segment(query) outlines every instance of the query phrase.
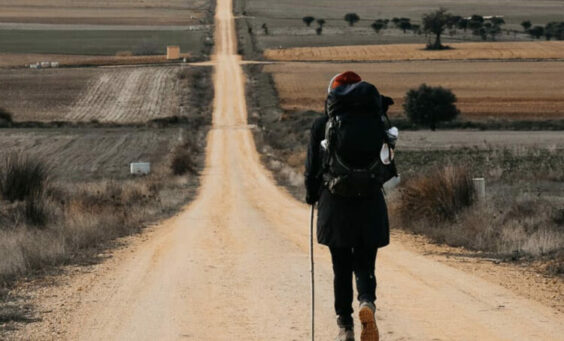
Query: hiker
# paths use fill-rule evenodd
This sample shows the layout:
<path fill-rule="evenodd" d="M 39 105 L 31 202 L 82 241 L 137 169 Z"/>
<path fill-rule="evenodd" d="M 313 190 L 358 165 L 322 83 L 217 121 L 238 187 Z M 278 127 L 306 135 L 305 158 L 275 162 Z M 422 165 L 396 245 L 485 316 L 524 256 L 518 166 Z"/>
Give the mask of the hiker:
<path fill-rule="evenodd" d="M 393 157 L 393 138 L 386 134 L 387 107 L 393 103 L 390 97 L 381 96 L 373 85 L 362 81 L 359 75 L 349 71 L 337 75 L 330 81 L 324 116 L 316 119 L 312 126 L 305 171 L 306 202 L 311 205 L 318 203 L 317 236 L 318 243 L 328 246 L 331 254 L 334 274 L 334 303 L 339 331 L 337 341 L 353 341 L 353 272 L 358 293 L 359 313 L 362 328 L 361 341 L 373 341 L 379 339 L 375 318 L 376 283 L 375 272 L 375 263 L 378 248 L 386 246 L 389 242 L 389 225 L 386 205 L 382 190 L 382 183 L 396 175 L 395 166 L 388 161 L 387 167 L 380 157 L 388 142 L 387 158 Z M 364 170 L 351 173 L 351 169 Z"/>

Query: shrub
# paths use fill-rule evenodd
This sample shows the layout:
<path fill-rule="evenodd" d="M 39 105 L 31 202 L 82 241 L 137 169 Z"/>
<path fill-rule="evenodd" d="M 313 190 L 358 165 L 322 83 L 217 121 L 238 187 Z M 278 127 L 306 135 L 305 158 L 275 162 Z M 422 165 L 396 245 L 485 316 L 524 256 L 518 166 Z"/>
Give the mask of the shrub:
<path fill-rule="evenodd" d="M 36 226 L 44 226 L 48 223 L 49 209 L 49 205 L 48 200 L 46 196 L 42 194 L 42 195 L 33 196 L 28 198 L 25 203 L 25 207 L 24 214 L 26 220 L 28 224 Z"/>
<path fill-rule="evenodd" d="M 13 122 L 12 115 L 12 114 L 5 109 L 1 107 L 0 108 L 0 127 L 3 123 L 7 123 L 9 124 Z"/>
<path fill-rule="evenodd" d="M 193 156 L 192 150 L 189 144 L 184 144 L 179 146 L 174 150 L 171 163 L 171 169 L 174 175 L 183 175 L 187 173 L 197 174 L 197 166 Z"/>
<path fill-rule="evenodd" d="M 443 121 L 449 121 L 454 119 L 458 116 L 459 111 L 455 105 L 456 97 L 450 90 L 440 87 L 433 87 L 423 84 L 417 89 L 410 89 L 407 93 L 405 97 L 404 109 L 407 116 L 412 122 L 430 126 L 434 131 L 437 123 Z"/>
<path fill-rule="evenodd" d="M 317 19 L 316 22 L 318 23 L 319 27 L 321 27 L 322 28 L 326 22 L 326 20 L 322 19 Z"/>
<path fill-rule="evenodd" d="M 33 196 L 38 196 L 44 193 L 50 178 L 49 170 L 46 164 L 40 160 L 30 158 L 16 154 L 10 154 L 5 156 L 0 168 L 0 193 L 3 199 L 11 202 L 24 200 Z"/>
<path fill-rule="evenodd" d="M 474 201 L 474 191 L 472 181 L 466 169 L 458 167 L 448 166 L 441 169 L 437 170 L 428 175 L 415 178 L 407 182 L 400 191 L 400 202 L 398 208 L 402 221 L 419 221 L 423 220 L 435 223 L 447 220 L 452 220 L 464 209 L 472 205 Z"/>

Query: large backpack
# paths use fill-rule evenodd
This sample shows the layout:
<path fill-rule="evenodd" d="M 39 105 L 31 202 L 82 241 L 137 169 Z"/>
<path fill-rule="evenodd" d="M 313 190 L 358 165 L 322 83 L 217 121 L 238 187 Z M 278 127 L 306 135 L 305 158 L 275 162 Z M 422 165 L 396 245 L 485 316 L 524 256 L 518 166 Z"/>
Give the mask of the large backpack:
<path fill-rule="evenodd" d="M 325 129 L 325 140 L 321 143 L 324 150 L 323 171 L 323 182 L 331 193 L 344 197 L 368 198 L 377 193 L 385 182 L 398 174 L 393 160 L 387 164 L 383 163 L 380 155 L 384 147 L 391 148 L 386 132 L 390 125 L 386 112 L 389 102 L 384 103 L 383 98 L 372 84 L 365 82 L 359 82 L 353 84 L 341 86 L 334 89 L 329 93 L 326 103 L 326 111 L 328 119 Z M 392 150 L 388 148 L 388 153 L 393 154 Z"/>

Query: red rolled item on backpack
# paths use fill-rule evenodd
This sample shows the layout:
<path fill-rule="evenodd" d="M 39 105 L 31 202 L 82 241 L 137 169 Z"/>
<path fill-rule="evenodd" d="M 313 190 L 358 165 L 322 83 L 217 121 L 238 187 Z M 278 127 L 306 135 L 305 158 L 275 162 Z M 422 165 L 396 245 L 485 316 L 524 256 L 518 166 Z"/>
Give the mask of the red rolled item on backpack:
<path fill-rule="evenodd" d="M 357 74 L 354 72 L 350 71 L 346 71 L 346 72 L 341 73 L 334 76 L 331 80 L 329 84 L 329 87 L 328 92 L 342 85 L 358 83 L 358 82 L 362 81 L 361 77 Z"/>

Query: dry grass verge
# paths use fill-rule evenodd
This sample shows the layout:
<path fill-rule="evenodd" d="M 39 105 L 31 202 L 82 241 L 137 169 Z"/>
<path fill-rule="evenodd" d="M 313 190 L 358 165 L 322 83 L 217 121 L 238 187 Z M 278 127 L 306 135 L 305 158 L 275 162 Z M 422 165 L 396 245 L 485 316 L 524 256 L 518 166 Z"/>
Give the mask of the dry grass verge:
<path fill-rule="evenodd" d="M 488 252 L 494 255 L 516 259 L 523 257 L 548 257 L 553 260 L 551 272 L 563 275 L 564 249 L 563 211 L 558 200 L 552 200 L 529 193 L 522 193 L 516 196 L 507 191 L 499 190 L 488 196 L 487 201 L 474 203 L 473 190 L 467 169 L 448 166 L 420 176 L 412 178 L 403 185 L 396 200 L 392 201 L 391 210 L 397 227 L 428 236 L 434 241 L 456 247 L 461 246 L 471 250 Z"/>
<path fill-rule="evenodd" d="M 466 169 L 448 166 L 434 172 L 432 175 L 411 180 L 404 185 L 401 192 L 401 199 L 397 208 L 403 223 L 424 218 L 432 222 L 451 221 L 463 210 L 473 204 L 475 199 L 474 190 L 472 186 L 472 180 Z"/>
<path fill-rule="evenodd" d="M 29 274 L 59 263 L 70 261 L 81 252 L 96 251 L 108 241 L 139 231 L 146 222 L 167 214 L 186 201 L 194 188 L 193 181 L 181 180 L 177 183 L 161 173 L 142 178 L 120 181 L 107 180 L 90 183 L 69 184 L 57 183 L 41 185 L 41 193 L 34 188 L 34 195 L 27 195 L 11 202 L 6 195 L 0 203 L 0 283 L 5 285 L 20 276 Z M 175 200 L 170 199 L 171 192 L 175 192 Z M 27 193 L 28 189 L 21 189 L 21 193 Z"/>

